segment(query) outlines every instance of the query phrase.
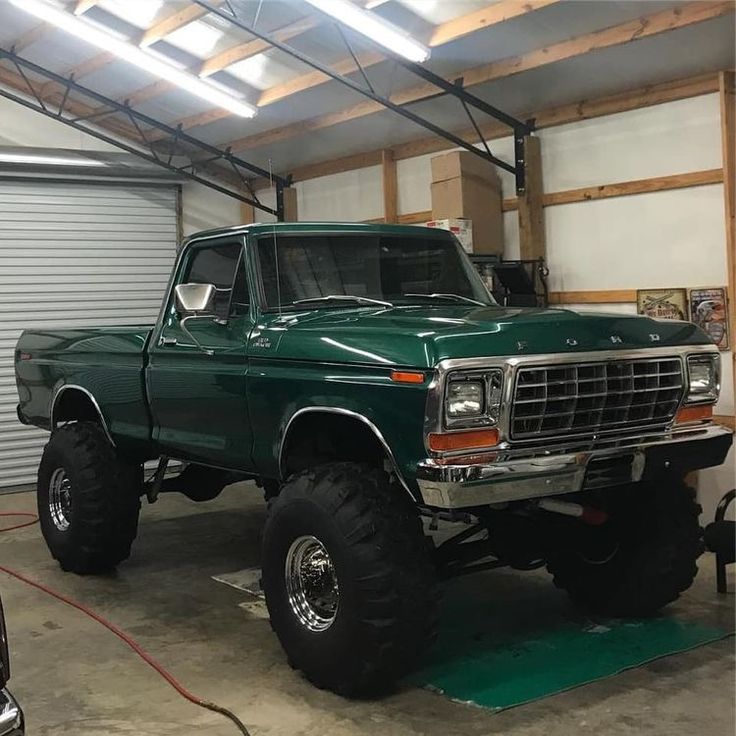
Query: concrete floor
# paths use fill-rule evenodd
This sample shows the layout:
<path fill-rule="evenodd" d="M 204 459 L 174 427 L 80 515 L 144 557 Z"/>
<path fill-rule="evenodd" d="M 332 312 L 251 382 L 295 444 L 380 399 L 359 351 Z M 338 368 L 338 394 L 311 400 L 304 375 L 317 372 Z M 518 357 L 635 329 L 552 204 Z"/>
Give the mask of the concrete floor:
<path fill-rule="evenodd" d="M 37 526 L 0 536 L 0 562 L 82 601 L 130 633 L 194 692 L 236 711 L 256 735 L 389 736 L 466 734 L 472 736 L 501 733 L 511 736 L 627 735 L 639 734 L 731 736 L 734 732 L 734 639 L 728 639 L 664 659 L 608 679 L 498 714 L 456 703 L 431 692 L 407 688 L 382 701 L 351 702 L 314 688 L 289 668 L 267 621 L 239 607 L 249 596 L 210 579 L 212 575 L 259 565 L 259 533 L 265 514 L 257 489 L 234 485 L 213 502 L 199 505 L 177 495 L 163 496 L 155 506 L 144 508 L 133 556 L 112 576 L 86 579 L 63 573 L 49 556 Z M 237 730 L 224 719 L 187 703 L 128 649 L 98 624 L 39 592 L 1 574 L 0 585 L 10 631 L 13 675 L 11 688 L 26 709 L 30 736 L 100 736 L 104 734 L 234 736 Z M 701 558 L 701 572 L 695 585 L 676 605 L 680 614 L 726 628 L 733 620 L 733 596 L 717 598 L 714 592 L 712 557 Z M 477 576 L 477 584 L 507 586 L 550 586 L 544 574 L 498 571 Z M 34 511 L 33 494 L 0 495 L 0 511 Z"/>

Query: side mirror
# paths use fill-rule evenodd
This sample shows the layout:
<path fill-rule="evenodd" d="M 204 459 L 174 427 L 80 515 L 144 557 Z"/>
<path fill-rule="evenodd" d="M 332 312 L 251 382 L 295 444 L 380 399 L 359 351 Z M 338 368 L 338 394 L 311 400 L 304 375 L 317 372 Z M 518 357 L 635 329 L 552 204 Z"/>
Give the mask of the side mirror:
<path fill-rule="evenodd" d="M 211 284 L 200 284 L 189 283 L 185 284 L 180 284 L 175 287 L 175 294 L 177 309 L 180 313 L 192 315 L 211 312 L 212 310 L 212 305 L 216 292 L 216 287 Z"/>

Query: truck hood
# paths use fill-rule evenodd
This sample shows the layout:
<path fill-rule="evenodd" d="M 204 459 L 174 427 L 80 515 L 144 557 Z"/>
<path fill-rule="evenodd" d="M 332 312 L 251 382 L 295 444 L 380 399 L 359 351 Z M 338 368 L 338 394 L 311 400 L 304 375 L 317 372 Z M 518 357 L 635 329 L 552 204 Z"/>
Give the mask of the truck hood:
<path fill-rule="evenodd" d="M 447 358 L 568 353 L 600 350 L 627 349 L 709 343 L 708 337 L 698 328 L 689 322 L 659 321 L 639 316 L 558 309 L 527 309 L 492 306 L 458 305 L 426 306 L 428 305 L 385 308 L 320 309 L 298 314 L 269 315 L 267 322 L 255 330 L 251 341 L 252 355 L 325 362 L 430 367 Z"/>

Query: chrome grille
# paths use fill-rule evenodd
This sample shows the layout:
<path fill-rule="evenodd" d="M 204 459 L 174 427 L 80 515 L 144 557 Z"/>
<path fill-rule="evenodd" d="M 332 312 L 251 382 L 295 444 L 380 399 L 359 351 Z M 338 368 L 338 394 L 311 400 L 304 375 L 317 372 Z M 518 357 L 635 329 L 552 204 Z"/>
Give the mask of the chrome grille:
<path fill-rule="evenodd" d="M 666 424 L 672 420 L 682 397 L 684 387 L 682 363 L 676 356 L 656 359 L 641 359 L 573 364 L 521 367 L 517 373 L 511 421 L 511 439 L 517 439 L 586 434 L 592 434 L 603 431 Z"/>

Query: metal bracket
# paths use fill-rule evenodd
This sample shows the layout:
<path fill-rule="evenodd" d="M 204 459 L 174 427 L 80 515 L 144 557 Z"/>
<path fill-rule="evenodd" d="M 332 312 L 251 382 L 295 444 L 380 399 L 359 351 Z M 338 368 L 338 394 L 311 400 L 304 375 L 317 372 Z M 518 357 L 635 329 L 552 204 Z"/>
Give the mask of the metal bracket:
<path fill-rule="evenodd" d="M 169 458 L 168 456 L 160 456 L 157 468 L 152 478 L 144 486 L 147 499 L 150 504 L 155 503 L 161 490 L 165 474 L 168 468 Z"/>

